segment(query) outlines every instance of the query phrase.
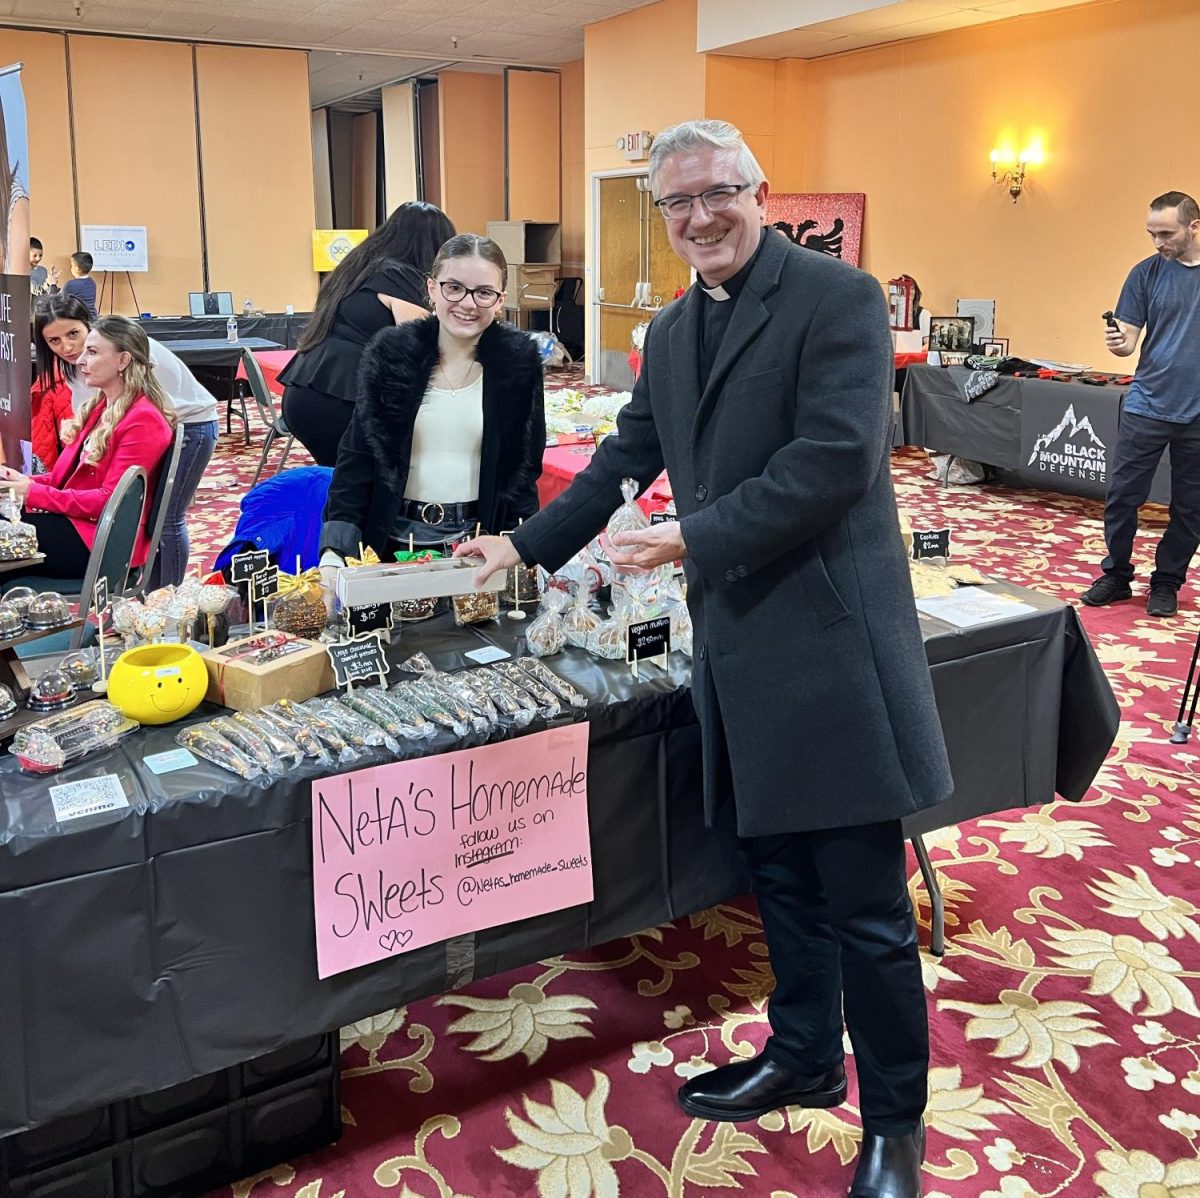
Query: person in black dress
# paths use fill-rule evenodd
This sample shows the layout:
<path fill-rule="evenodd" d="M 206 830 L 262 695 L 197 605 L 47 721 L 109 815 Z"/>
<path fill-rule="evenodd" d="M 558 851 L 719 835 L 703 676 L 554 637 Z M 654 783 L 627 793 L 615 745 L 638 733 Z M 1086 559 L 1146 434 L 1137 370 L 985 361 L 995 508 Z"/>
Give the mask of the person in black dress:
<path fill-rule="evenodd" d="M 340 441 L 353 416 L 359 363 L 368 341 L 383 328 L 428 315 L 426 278 L 439 247 L 456 232 L 442 210 L 431 204 L 414 200 L 398 207 L 385 223 L 346 256 L 322 286 L 312 318 L 299 342 L 297 354 L 278 377 L 285 386 L 282 408 L 287 426 L 320 466 L 335 466 Z"/>

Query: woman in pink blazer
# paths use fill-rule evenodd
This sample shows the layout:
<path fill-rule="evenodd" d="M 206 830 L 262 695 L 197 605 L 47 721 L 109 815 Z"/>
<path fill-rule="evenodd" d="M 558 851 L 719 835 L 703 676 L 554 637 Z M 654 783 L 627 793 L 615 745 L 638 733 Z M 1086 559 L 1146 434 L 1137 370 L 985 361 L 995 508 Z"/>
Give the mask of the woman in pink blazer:
<path fill-rule="evenodd" d="M 148 339 L 138 324 L 122 316 L 108 316 L 96 320 L 87 336 L 77 369 L 97 393 L 82 406 L 77 417 L 62 427 L 64 447 L 51 473 L 32 479 L 6 467 L 0 470 L 0 489 L 12 489 L 25 502 L 26 520 L 37 527 L 39 548 L 47 560 L 24 572 L 66 578 L 83 578 L 103 508 L 128 466 L 141 466 L 147 474 L 147 497 L 130 566 L 143 565 L 148 553 L 147 510 L 163 460 L 173 436 L 174 415 L 150 364 Z"/>

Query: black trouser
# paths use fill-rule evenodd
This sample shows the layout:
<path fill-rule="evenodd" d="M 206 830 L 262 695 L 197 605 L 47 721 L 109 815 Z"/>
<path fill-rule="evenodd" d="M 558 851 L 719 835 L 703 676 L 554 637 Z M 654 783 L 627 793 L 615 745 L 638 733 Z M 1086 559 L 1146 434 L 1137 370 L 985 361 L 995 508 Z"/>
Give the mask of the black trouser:
<path fill-rule="evenodd" d="M 1114 463 L 1110 472 L 1104 519 L 1108 555 L 1101 564 L 1104 572 L 1127 581 L 1135 577 L 1131 557 L 1138 524 L 1138 509 L 1147 499 L 1158 464 L 1169 445 L 1171 477 L 1171 499 L 1168 525 L 1156 549 L 1151 585 L 1165 584 L 1177 589 L 1183 584 L 1190 561 L 1200 545 L 1200 418 L 1187 423 L 1172 423 L 1125 412 L 1121 414 Z"/>
<path fill-rule="evenodd" d="M 738 839 L 752 874 L 776 982 L 767 1013 L 773 1033 L 765 1048 L 766 1054 L 804 1075 L 820 1074 L 842 1062 L 842 1011 L 855 1053 L 863 1128 L 874 1135 L 901 1135 L 915 1131 L 927 1101 L 928 1023 L 915 924 L 907 890 L 903 832 L 899 820 L 858 827 Z"/>
<path fill-rule="evenodd" d="M 0 576 L 0 581 L 7 584 L 20 577 L 32 575 L 51 579 L 82 580 L 86 572 L 90 557 L 90 550 L 68 517 L 55 513 L 34 512 L 24 514 L 22 519 L 37 529 L 38 550 L 45 555 L 45 561 Z"/>
<path fill-rule="evenodd" d="M 335 467 L 341 439 L 354 413 L 355 404 L 304 386 L 285 386 L 282 404 L 282 414 L 290 432 L 301 442 L 319 466 Z"/>

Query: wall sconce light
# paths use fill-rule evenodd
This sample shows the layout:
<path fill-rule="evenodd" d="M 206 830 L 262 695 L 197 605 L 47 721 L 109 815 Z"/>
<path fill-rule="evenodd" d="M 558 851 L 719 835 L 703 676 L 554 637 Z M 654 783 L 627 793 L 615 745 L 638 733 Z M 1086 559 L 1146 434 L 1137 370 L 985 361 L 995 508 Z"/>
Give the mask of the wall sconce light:
<path fill-rule="evenodd" d="M 1045 159 L 1039 147 L 1029 146 L 1014 157 L 1011 150 L 1003 151 L 995 148 L 990 152 L 991 172 L 993 181 L 1007 187 L 1014 204 L 1023 190 L 1027 170 L 1030 165 L 1039 164 Z"/>

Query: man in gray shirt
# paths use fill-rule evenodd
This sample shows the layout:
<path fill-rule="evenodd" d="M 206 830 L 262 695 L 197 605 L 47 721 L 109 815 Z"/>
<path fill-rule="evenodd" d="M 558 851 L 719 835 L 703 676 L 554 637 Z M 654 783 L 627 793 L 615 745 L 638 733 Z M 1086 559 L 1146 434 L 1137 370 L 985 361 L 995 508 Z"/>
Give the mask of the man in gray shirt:
<path fill-rule="evenodd" d="M 1108 554 L 1101 566 L 1104 572 L 1081 597 L 1085 604 L 1098 607 L 1131 598 L 1134 572 L 1131 557 L 1140 506 L 1145 502 L 1163 452 L 1170 446 L 1171 498 L 1169 523 L 1156 549 L 1147 607 L 1149 616 L 1164 617 L 1177 613 L 1177 594 L 1200 541 L 1200 268 L 1200 208 L 1190 195 L 1172 190 L 1151 201 L 1146 226 L 1156 253 L 1135 265 L 1127 278 L 1106 333 L 1106 347 L 1116 356 L 1132 355 L 1144 328 L 1139 364 L 1123 406 L 1105 507 L 1105 532 Z"/>

